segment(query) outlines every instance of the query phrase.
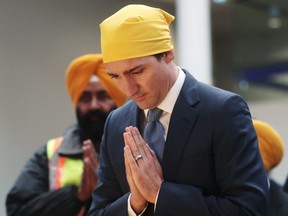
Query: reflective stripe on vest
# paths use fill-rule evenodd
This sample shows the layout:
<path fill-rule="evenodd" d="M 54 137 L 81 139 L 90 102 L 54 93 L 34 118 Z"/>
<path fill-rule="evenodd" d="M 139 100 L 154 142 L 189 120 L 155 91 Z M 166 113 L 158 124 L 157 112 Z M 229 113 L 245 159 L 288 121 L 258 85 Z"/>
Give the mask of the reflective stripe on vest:
<path fill-rule="evenodd" d="M 77 159 L 69 158 L 64 156 L 60 156 L 56 153 L 61 144 L 63 137 L 57 137 L 59 138 L 52 139 L 47 142 L 46 151 L 47 149 L 47 157 L 49 161 L 49 185 L 50 191 L 58 189 L 62 187 L 69 186 L 73 185 L 78 186 L 80 185 L 82 179 L 83 169 L 83 163 L 82 159 Z M 77 215 L 78 216 L 83 216 L 84 214 L 84 208 L 82 208 Z"/>
<path fill-rule="evenodd" d="M 50 190 L 53 190 L 58 189 L 62 187 L 74 185 L 79 186 L 81 182 L 83 171 L 83 160 L 81 159 L 76 159 L 63 156 L 60 156 L 56 153 L 63 139 L 62 137 L 57 137 L 59 138 L 52 139 L 48 141 L 47 146 L 47 156 L 49 160 L 49 186 Z"/>

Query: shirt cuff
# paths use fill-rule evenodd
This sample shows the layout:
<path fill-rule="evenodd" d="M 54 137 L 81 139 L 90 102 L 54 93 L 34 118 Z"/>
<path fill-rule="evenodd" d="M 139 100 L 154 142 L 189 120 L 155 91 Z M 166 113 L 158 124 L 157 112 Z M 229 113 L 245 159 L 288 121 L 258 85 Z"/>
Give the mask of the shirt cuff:
<path fill-rule="evenodd" d="M 135 213 L 130 204 L 131 192 L 128 198 L 127 204 L 128 208 L 128 216 L 141 216 L 145 211 L 147 207 L 147 204 L 146 206 L 142 212 L 138 215 Z"/>

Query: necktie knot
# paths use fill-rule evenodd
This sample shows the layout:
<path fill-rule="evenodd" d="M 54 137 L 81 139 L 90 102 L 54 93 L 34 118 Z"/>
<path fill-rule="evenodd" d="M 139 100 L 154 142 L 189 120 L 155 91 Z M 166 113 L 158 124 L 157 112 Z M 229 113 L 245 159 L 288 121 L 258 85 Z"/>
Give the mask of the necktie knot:
<path fill-rule="evenodd" d="M 159 120 L 161 115 L 163 111 L 163 110 L 160 109 L 156 107 L 157 108 L 151 109 L 148 111 L 148 122 L 157 121 Z"/>

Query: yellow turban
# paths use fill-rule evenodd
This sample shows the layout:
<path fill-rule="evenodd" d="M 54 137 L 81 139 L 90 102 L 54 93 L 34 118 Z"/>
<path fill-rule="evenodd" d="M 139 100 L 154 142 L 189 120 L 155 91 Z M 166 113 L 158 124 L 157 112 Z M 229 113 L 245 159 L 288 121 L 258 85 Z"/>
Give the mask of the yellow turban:
<path fill-rule="evenodd" d="M 79 99 L 81 95 L 85 89 L 93 74 L 98 77 L 99 81 L 104 88 L 117 106 L 121 106 L 126 100 L 126 98 L 116 87 L 111 77 L 107 74 L 102 60 L 102 56 L 99 54 L 88 54 L 77 58 L 71 62 L 67 70 L 66 75 L 66 86 L 73 102 L 75 107 L 76 107 Z"/>
<path fill-rule="evenodd" d="M 267 172 L 279 164 L 283 156 L 284 152 L 284 144 L 280 136 L 274 128 L 273 128 L 268 124 L 264 122 L 257 120 L 253 119 L 253 124 L 255 128 L 258 140 L 258 143 L 261 155 L 264 165 L 265 168 Z"/>
<path fill-rule="evenodd" d="M 147 56 L 156 54 L 171 50 L 173 49 L 169 27 L 169 24 L 174 20 L 174 16 L 160 9 L 138 4 L 133 4 L 124 7 L 114 14 L 106 19 L 100 24 L 101 38 L 101 46 L 104 63 L 127 59 Z"/>

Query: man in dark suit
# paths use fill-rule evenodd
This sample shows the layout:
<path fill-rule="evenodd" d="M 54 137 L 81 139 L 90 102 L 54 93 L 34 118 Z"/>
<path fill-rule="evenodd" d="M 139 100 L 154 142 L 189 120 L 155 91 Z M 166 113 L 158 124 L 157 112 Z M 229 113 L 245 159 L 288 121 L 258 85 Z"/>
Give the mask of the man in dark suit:
<path fill-rule="evenodd" d="M 268 186 L 264 168 L 260 157 L 257 141 L 248 106 L 240 96 L 199 82 L 187 71 L 176 66 L 173 61 L 174 57 L 173 46 L 170 35 L 169 24 L 173 21 L 174 17 L 163 10 L 142 5 L 128 5 L 105 20 L 100 24 L 102 53 L 107 72 L 115 82 L 118 88 L 132 99 L 120 108 L 112 112 L 107 119 L 101 146 L 99 177 L 96 189 L 93 192 L 93 202 L 88 215 L 113 215 L 117 216 L 132 215 L 182 216 L 219 215 L 239 216 L 250 215 L 264 216 L 268 214 Z M 141 136 L 146 132 L 145 126 L 147 113 L 151 113 L 156 108 L 162 109 L 162 113 L 159 120 L 153 120 L 157 126 L 157 133 L 151 134 L 164 138 L 165 142 L 163 151 L 157 151 L 156 144 Z"/>

